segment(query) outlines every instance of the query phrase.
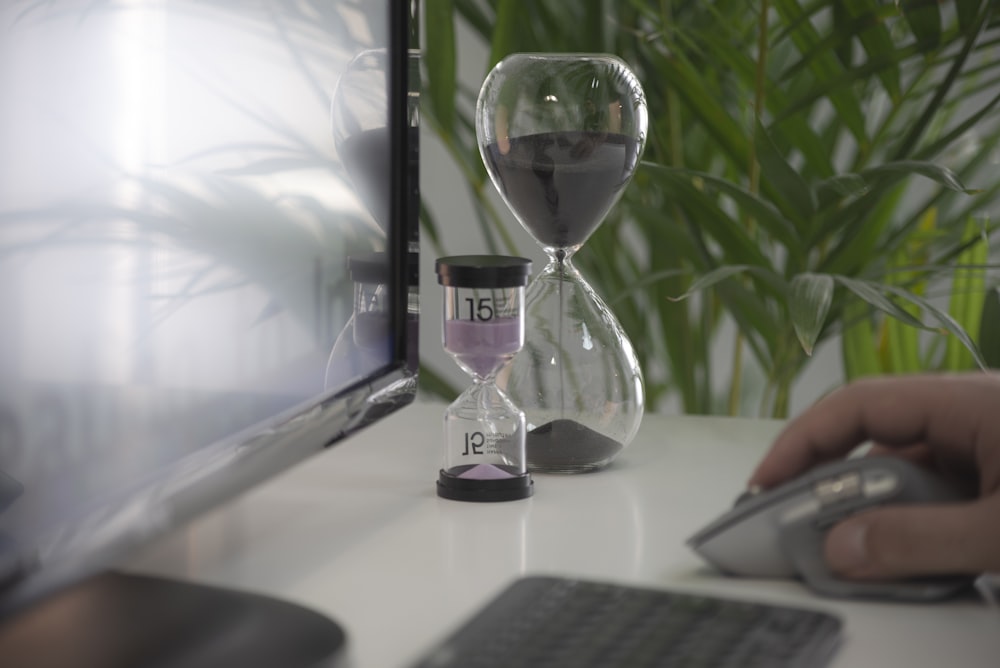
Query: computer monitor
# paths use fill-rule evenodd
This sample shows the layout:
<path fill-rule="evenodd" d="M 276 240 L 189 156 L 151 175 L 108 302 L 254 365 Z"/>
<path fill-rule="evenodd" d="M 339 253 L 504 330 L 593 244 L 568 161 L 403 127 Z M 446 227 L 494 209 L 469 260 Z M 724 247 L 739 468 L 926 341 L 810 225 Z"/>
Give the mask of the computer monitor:
<path fill-rule="evenodd" d="M 160 584 L 140 583 L 103 574 L 130 551 L 413 400 L 416 385 L 417 109 L 414 0 L 12 0 L 0 4 L 0 657 L 9 657 L 11 629 L 62 596 L 96 587 L 97 602 L 76 612 L 97 611 L 121 589 L 155 607 Z M 253 604 L 225 599 L 241 610 Z"/>

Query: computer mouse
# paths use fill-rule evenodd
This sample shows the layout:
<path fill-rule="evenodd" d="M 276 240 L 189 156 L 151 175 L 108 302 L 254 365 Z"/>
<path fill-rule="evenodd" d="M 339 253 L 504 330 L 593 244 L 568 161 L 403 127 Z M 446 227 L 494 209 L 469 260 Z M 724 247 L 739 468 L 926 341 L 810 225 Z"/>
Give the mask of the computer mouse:
<path fill-rule="evenodd" d="M 730 575 L 766 578 L 798 578 L 816 592 L 825 596 L 876 598 L 913 601 L 945 599 L 972 586 L 973 576 L 938 577 L 874 582 L 848 581 L 835 577 L 824 564 L 823 547 L 825 533 L 836 523 L 848 516 L 876 506 L 894 504 L 939 504 L 964 500 L 969 496 L 939 477 L 911 462 L 900 458 L 871 456 L 846 459 L 818 467 L 771 490 L 741 497 L 734 507 L 696 533 L 687 541 L 689 546 L 708 563 Z"/>

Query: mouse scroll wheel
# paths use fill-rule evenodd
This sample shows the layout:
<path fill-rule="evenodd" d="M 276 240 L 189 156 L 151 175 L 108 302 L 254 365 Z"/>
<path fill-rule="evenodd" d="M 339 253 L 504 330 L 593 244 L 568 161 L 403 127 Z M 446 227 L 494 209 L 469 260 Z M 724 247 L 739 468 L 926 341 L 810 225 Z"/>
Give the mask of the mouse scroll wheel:
<path fill-rule="evenodd" d="M 849 472 L 818 481 L 814 486 L 814 491 L 822 506 L 830 505 L 863 496 L 864 491 L 862 485 L 861 475 L 857 472 Z"/>

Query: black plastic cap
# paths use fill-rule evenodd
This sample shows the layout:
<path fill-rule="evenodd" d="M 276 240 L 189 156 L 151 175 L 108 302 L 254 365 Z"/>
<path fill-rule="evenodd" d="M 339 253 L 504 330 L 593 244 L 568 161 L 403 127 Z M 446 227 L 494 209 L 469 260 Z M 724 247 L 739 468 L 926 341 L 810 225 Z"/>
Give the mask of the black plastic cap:
<path fill-rule="evenodd" d="M 484 288 L 498 288 L 526 286 L 531 270 L 531 260 L 521 257 L 490 255 L 465 255 L 439 258 L 435 264 L 439 284 L 451 287 Z"/>
<path fill-rule="evenodd" d="M 437 483 L 437 490 L 438 496 L 451 500 L 482 502 L 498 502 L 524 499 L 533 495 L 533 482 L 529 472 L 508 478 L 492 479 L 482 479 L 462 478 L 441 469 Z"/>

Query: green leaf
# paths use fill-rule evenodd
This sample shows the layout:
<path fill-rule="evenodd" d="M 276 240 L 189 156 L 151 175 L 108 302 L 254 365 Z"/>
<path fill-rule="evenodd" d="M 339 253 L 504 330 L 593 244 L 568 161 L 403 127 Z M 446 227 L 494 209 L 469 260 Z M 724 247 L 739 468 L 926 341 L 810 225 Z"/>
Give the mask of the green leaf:
<path fill-rule="evenodd" d="M 524 9 L 521 0 L 500 0 L 497 4 L 496 17 L 491 43 L 490 57 L 488 67 L 492 68 L 506 56 L 516 50 L 515 44 L 519 13 Z"/>
<path fill-rule="evenodd" d="M 850 68 L 852 64 L 853 42 L 854 29 L 851 14 L 848 10 L 849 1 L 833 2 L 832 7 L 834 33 L 843 37 L 835 46 L 834 50 L 842 65 L 846 68 Z"/>
<path fill-rule="evenodd" d="M 582 25 L 583 30 L 581 32 L 586 41 L 587 47 L 593 50 L 606 50 L 604 36 L 608 23 L 604 14 L 604 4 L 603 0 L 589 0 L 584 7 L 584 15 Z"/>
<path fill-rule="evenodd" d="M 815 28 L 805 15 L 798 0 L 775 0 L 774 7 L 785 22 L 793 26 L 789 35 L 802 54 L 815 52 L 816 48 L 822 41 Z M 826 96 L 837 112 L 841 120 L 860 145 L 867 144 L 864 116 L 862 112 L 859 98 L 848 88 L 829 89 Z M 832 50 L 821 51 L 809 64 L 819 86 L 823 86 L 829 82 L 837 79 L 845 70 Z"/>
<path fill-rule="evenodd" d="M 851 173 L 846 173 L 835 176 L 820 182 L 817 187 L 817 194 L 822 196 L 828 192 L 837 198 L 856 197 L 862 195 L 867 192 L 870 186 L 869 181 L 859 174 Z"/>
<path fill-rule="evenodd" d="M 485 41 L 489 41 L 490 37 L 493 33 L 494 17 L 488 15 L 478 0 L 453 0 L 455 10 L 458 16 L 480 37 Z"/>
<path fill-rule="evenodd" d="M 427 45 L 424 49 L 423 57 L 426 64 L 428 80 L 424 87 L 427 92 L 433 112 L 442 128 L 447 132 L 452 132 L 454 127 L 457 66 L 456 59 L 456 49 L 452 0 L 426 0 L 425 11 L 425 25 Z"/>
<path fill-rule="evenodd" d="M 821 129 L 816 127 L 809 119 L 801 115 L 794 115 L 779 122 L 773 122 L 768 129 L 772 138 L 778 146 L 782 147 L 783 155 L 787 156 L 795 152 L 800 153 L 803 159 L 800 171 L 803 179 L 808 180 L 819 178 L 824 179 L 833 177 L 836 172 L 830 152 L 830 147 L 821 134 Z M 770 90 L 768 94 L 769 106 L 777 105 L 787 109 L 787 103 L 783 101 L 784 97 L 779 90 Z M 769 183 L 765 183 L 762 190 L 765 196 L 772 196 Z"/>
<path fill-rule="evenodd" d="M 955 0 L 955 6 L 960 28 L 963 32 L 969 30 L 976 22 L 976 18 L 983 0 Z"/>
<path fill-rule="evenodd" d="M 897 71 L 903 63 L 915 53 L 915 49 L 905 47 L 872 56 L 852 68 L 835 73 L 831 72 L 829 77 L 822 80 L 806 80 L 808 87 L 805 91 L 801 91 L 789 102 L 776 110 L 775 123 L 781 122 L 794 115 L 809 111 L 818 103 L 836 97 L 846 97 L 842 105 L 847 105 L 846 100 L 853 99 L 855 91 L 863 87 L 869 87 L 872 76 L 889 76 L 888 72 Z M 867 141 L 864 136 L 855 136 L 856 141 L 863 147 Z M 819 45 L 815 48 L 825 53 L 824 45 Z M 837 118 L 838 127 L 843 119 Z M 851 114 L 852 123 L 857 123 Z M 851 130 L 857 130 L 851 125 Z"/>
<path fill-rule="evenodd" d="M 998 93 L 973 114 L 948 132 L 948 134 L 938 138 L 932 143 L 924 148 L 918 153 L 917 157 L 933 157 L 959 140 L 991 113 L 1000 102 L 1000 93 Z"/>
<path fill-rule="evenodd" d="M 699 124 L 717 141 L 720 148 L 737 164 L 744 165 L 748 164 L 749 154 L 749 141 L 739 124 L 730 117 L 713 92 L 707 89 L 704 77 L 695 67 L 685 60 L 650 51 L 648 55 L 655 60 L 657 75 L 662 78 L 661 84 L 669 86 L 699 117 Z"/>
<path fill-rule="evenodd" d="M 799 222 L 800 227 L 804 227 L 815 212 L 816 205 L 812 190 L 795 169 L 791 167 L 780 153 L 763 125 L 758 121 L 755 125 L 755 146 L 756 156 L 761 168 L 761 178 L 771 184 L 773 191 L 778 194 L 778 205 L 787 216 Z"/>
<path fill-rule="evenodd" d="M 883 242 L 892 224 L 898 206 L 906 194 L 905 184 L 897 184 L 891 188 L 874 192 L 866 191 L 864 195 L 838 210 L 834 209 L 822 218 L 820 228 L 812 243 L 819 244 L 832 237 L 839 239 L 836 245 L 819 264 L 819 268 L 826 273 L 855 275 L 863 268 L 883 259 L 884 252 L 892 250 Z"/>
<path fill-rule="evenodd" d="M 911 373 L 921 370 L 922 364 L 918 337 L 919 330 L 895 318 L 890 318 L 882 322 L 886 347 L 885 351 L 890 362 L 890 371 L 897 373 Z M 893 249 L 889 256 L 888 273 L 885 286 L 906 286 L 915 294 L 922 284 L 917 282 L 915 272 L 906 269 L 907 263 L 915 261 L 920 263 L 920 258 L 912 259 L 913 248 L 904 247 Z M 921 311 L 911 302 L 905 302 L 899 305 L 904 310 L 912 314 L 918 320 L 921 316 Z M 930 217 L 930 224 L 933 225 L 934 218 Z"/>
<path fill-rule="evenodd" d="M 869 182 L 887 176 L 895 178 L 905 177 L 915 174 L 923 176 L 930 179 L 951 190 L 968 194 L 974 194 L 979 191 L 967 189 L 960 181 L 953 171 L 943 166 L 931 162 L 915 160 L 902 160 L 888 163 L 863 171 L 860 175 Z"/>
<path fill-rule="evenodd" d="M 795 332 L 806 354 L 811 356 L 815 344 L 824 325 L 831 306 L 834 289 L 834 280 L 830 275 L 805 273 L 792 278 L 790 291 L 789 310 Z"/>
<path fill-rule="evenodd" d="M 976 364 L 985 369 L 986 365 L 978 348 L 966 330 L 954 320 L 951 316 L 928 301 L 906 290 L 892 286 L 885 286 L 887 291 L 902 299 L 910 302 L 929 313 L 943 328 L 946 332 L 959 339 L 971 354 Z"/>
<path fill-rule="evenodd" d="M 657 173 L 671 177 L 660 180 L 664 194 L 677 202 L 677 208 L 685 214 L 685 221 L 691 230 L 692 237 L 703 241 L 703 236 L 710 236 L 714 243 L 722 249 L 722 258 L 718 260 L 712 259 L 704 263 L 710 267 L 720 264 L 741 265 L 754 265 L 760 267 L 770 267 L 771 263 L 762 251 L 759 243 L 748 234 L 744 227 L 717 203 L 714 198 L 705 192 L 704 188 L 697 188 L 690 178 L 675 178 L 681 170 L 672 171 L 667 167 Z"/>
<path fill-rule="evenodd" d="M 674 302 L 681 301 L 700 291 L 717 284 L 729 278 L 749 271 L 751 267 L 744 265 L 725 265 L 717 268 L 701 276 L 691 283 L 687 291 L 678 296 L 668 298 Z"/>
<path fill-rule="evenodd" d="M 876 339 L 874 330 L 868 310 L 862 301 L 852 299 L 844 308 L 842 317 L 843 323 L 843 330 L 841 334 L 842 355 L 844 362 L 846 380 L 879 374 L 882 370 L 876 350 Z"/>
<path fill-rule="evenodd" d="M 981 352 L 987 367 L 995 369 L 1000 368 L 1000 288 L 993 288 L 987 292 L 983 300 L 978 340 Z"/>
<path fill-rule="evenodd" d="M 739 281 L 726 281 L 716 286 L 715 290 L 724 306 L 727 313 L 736 323 L 739 330 L 762 368 L 770 368 L 778 353 L 780 328 L 786 323 L 777 319 L 762 300 L 757 292 L 746 287 Z M 759 270 L 751 269 L 753 273 Z"/>
<path fill-rule="evenodd" d="M 932 180 L 951 190 L 967 194 L 978 194 L 978 190 L 967 189 L 950 169 L 931 162 L 915 160 L 905 160 L 884 164 L 857 174 L 844 174 L 822 182 L 819 186 L 826 191 L 839 191 L 845 195 L 860 197 L 844 206 L 838 200 L 828 203 L 827 207 L 821 212 L 814 236 L 809 239 L 809 243 L 814 244 L 838 230 L 845 230 L 844 249 L 854 251 L 860 235 L 875 241 L 869 222 L 873 208 L 889 204 L 889 210 L 880 212 L 878 220 L 882 226 L 888 222 L 887 217 L 895 207 L 895 201 L 902 193 L 900 181 L 914 175 L 919 175 Z M 843 273 L 839 266 L 827 265 L 823 268 L 830 273 Z M 853 254 L 858 257 L 867 258 L 867 254 Z M 842 256 L 842 249 L 834 254 Z"/>
<path fill-rule="evenodd" d="M 605 301 L 610 307 L 639 291 L 655 283 L 686 274 L 687 271 L 680 269 L 671 269 L 649 273 Z"/>
<path fill-rule="evenodd" d="M 859 279 L 855 279 L 839 275 L 834 275 L 833 279 L 873 307 L 913 327 L 921 329 L 928 329 L 923 323 L 883 294 L 883 290 L 890 290 L 889 286 Z"/>
<path fill-rule="evenodd" d="M 754 219 L 768 234 L 796 252 L 802 251 L 794 226 L 772 204 L 757 197 L 730 181 L 710 174 L 694 170 L 664 166 L 648 162 L 642 162 L 643 169 L 661 179 L 668 180 L 684 188 L 688 197 L 694 196 L 696 192 L 708 199 L 704 191 L 704 186 L 710 187 L 730 197 L 743 212 Z M 725 224 L 735 228 L 736 222 L 727 220 Z M 700 184 L 702 189 L 694 188 L 694 183 Z"/>
<path fill-rule="evenodd" d="M 844 4 L 848 7 L 852 16 L 864 24 L 859 31 L 859 37 L 869 61 L 877 61 L 887 54 L 891 54 L 896 50 L 886 22 L 882 18 L 884 4 L 879 0 L 837 0 L 834 5 Z M 878 75 L 889 96 L 894 100 L 900 98 L 900 74 L 899 67 L 894 64 L 878 70 Z"/>
<path fill-rule="evenodd" d="M 936 49 L 941 44 L 942 28 L 941 16 L 939 8 L 939 0 L 897 0 L 898 5 L 915 37 L 919 48 L 924 51 L 930 51 Z"/>
<path fill-rule="evenodd" d="M 970 28 L 959 51 L 953 58 L 950 67 L 942 79 L 937 83 L 934 93 L 926 103 L 923 110 L 918 118 L 910 123 L 906 134 L 900 141 L 893 158 L 899 160 L 910 156 L 917 146 L 921 138 L 936 117 L 941 107 L 962 71 L 976 43 L 978 34 L 989 13 L 985 12 L 977 21 L 976 25 Z M 936 0 L 917 0 L 921 2 L 936 2 Z M 936 13 L 936 6 L 931 10 Z"/>
<path fill-rule="evenodd" d="M 701 276 L 691 284 L 686 292 L 679 296 L 667 296 L 668 301 L 678 302 L 686 299 L 692 295 L 713 286 L 723 302 L 759 361 L 765 367 L 769 364 L 775 352 L 781 325 L 761 298 L 759 290 L 748 289 L 739 281 L 726 281 L 742 273 L 753 274 L 760 278 L 762 283 L 774 286 L 785 286 L 781 276 L 762 268 L 739 265 L 726 265 L 711 271 Z"/>
<path fill-rule="evenodd" d="M 988 245 L 980 234 L 980 226 L 974 218 L 968 222 L 962 241 L 967 244 L 959 256 L 952 275 L 952 286 L 947 311 L 966 332 L 979 332 L 986 276 L 985 265 L 988 259 Z M 944 369 L 955 371 L 968 369 L 971 365 L 971 355 L 956 337 L 949 337 L 945 344 Z M 983 344 L 981 337 L 978 345 Z"/>

